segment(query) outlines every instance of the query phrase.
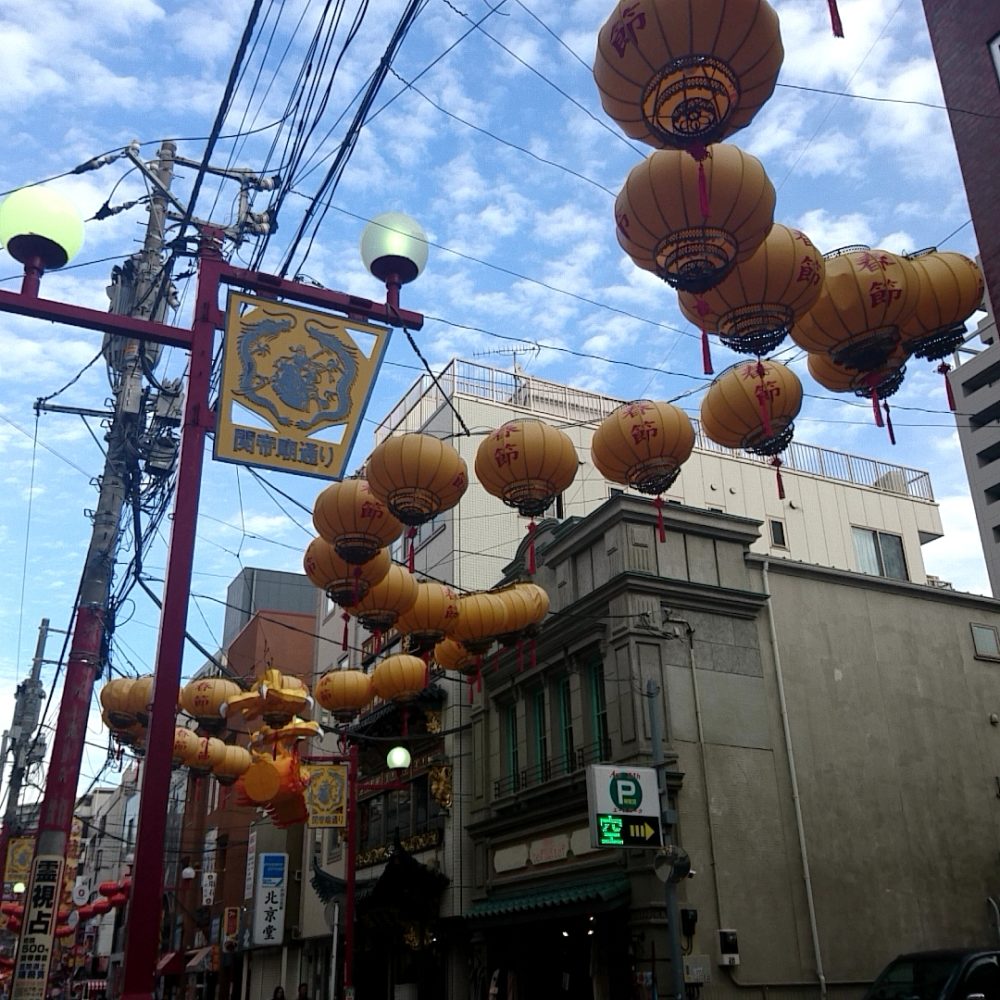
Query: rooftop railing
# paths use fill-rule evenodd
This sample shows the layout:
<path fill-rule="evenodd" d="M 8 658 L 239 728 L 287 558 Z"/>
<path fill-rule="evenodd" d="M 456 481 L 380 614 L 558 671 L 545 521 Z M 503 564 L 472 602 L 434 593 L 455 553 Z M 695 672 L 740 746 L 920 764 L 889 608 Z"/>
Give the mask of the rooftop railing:
<path fill-rule="evenodd" d="M 395 431 L 417 431 L 450 398 L 463 397 L 568 422 L 597 424 L 625 401 L 620 399 L 517 372 L 513 372 L 455 358 L 438 377 L 436 386 L 429 375 L 422 375 L 376 429 L 374 437 L 376 446 Z M 925 471 L 794 441 L 781 456 L 784 469 L 928 501 L 934 500 L 929 473 Z M 696 448 L 702 451 L 728 455 L 759 464 L 768 464 L 771 459 L 746 452 L 734 452 L 708 439 L 702 432 L 698 420 L 692 420 L 696 434 Z"/>

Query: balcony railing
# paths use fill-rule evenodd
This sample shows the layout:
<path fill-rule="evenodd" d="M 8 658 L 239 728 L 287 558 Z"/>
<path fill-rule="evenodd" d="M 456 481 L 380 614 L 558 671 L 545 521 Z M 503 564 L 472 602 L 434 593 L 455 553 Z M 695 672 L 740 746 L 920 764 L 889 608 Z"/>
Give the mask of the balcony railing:
<path fill-rule="evenodd" d="M 375 430 L 374 439 L 377 446 L 394 431 L 416 431 L 450 398 L 461 396 L 538 415 L 569 421 L 597 424 L 620 405 L 623 400 L 553 382 L 533 376 L 456 359 L 450 362 L 438 378 L 438 386 L 427 375 L 421 376 Z M 928 472 L 793 441 L 781 457 L 785 469 L 923 500 L 934 501 Z M 742 460 L 762 464 L 770 463 L 770 459 L 745 452 L 735 453 L 711 441 L 702 434 L 697 420 L 692 420 L 696 433 L 696 448 L 708 452 L 735 455 Z"/>
<path fill-rule="evenodd" d="M 606 762 L 610 757 L 610 743 L 598 741 L 542 761 L 531 767 L 521 769 L 494 782 L 494 799 L 512 795 L 527 789 L 540 786 L 552 780 L 579 772 L 591 763 Z"/>

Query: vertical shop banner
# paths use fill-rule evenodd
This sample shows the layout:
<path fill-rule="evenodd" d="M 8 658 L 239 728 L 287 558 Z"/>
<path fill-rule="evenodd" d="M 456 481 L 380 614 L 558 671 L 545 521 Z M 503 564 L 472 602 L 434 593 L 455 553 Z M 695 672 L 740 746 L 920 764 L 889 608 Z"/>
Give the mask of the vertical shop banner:
<path fill-rule="evenodd" d="M 279 945 L 283 944 L 286 894 L 287 890 L 288 855 L 284 853 L 261 853 L 258 859 L 254 897 L 253 945 Z"/>
<path fill-rule="evenodd" d="M 44 1000 L 47 976 L 53 949 L 53 932 L 55 927 L 63 878 L 64 858 L 58 855 L 38 855 L 33 862 L 25 908 L 10 1000 Z"/>
<path fill-rule="evenodd" d="M 307 805 L 309 817 L 309 826 L 313 828 L 344 828 L 346 824 L 347 796 L 347 780 L 348 770 L 346 764 L 328 764 L 310 767 L 310 781 L 307 787 Z"/>
<path fill-rule="evenodd" d="M 256 848 L 257 834 L 256 827 L 251 827 L 248 837 L 244 893 L 244 899 L 251 899 L 254 893 L 256 858 Z"/>

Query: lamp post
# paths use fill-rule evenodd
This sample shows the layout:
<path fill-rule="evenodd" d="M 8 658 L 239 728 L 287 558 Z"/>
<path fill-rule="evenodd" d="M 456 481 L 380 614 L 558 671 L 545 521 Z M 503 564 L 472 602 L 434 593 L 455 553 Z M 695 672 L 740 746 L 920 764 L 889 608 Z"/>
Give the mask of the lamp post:
<path fill-rule="evenodd" d="M 123 999 L 148 1000 L 152 993 L 158 939 L 158 910 L 147 901 L 162 898 L 163 862 L 175 713 L 182 662 L 206 433 L 215 428 L 209 393 L 215 332 L 225 326 L 218 300 L 221 285 L 236 286 L 270 298 L 288 300 L 409 329 L 422 328 L 423 316 L 398 308 L 398 286 L 418 276 L 426 259 L 426 242 L 414 237 L 410 227 L 401 242 L 399 226 L 382 226 L 386 240 L 372 242 L 371 270 L 387 283 L 387 302 L 381 303 L 229 265 L 221 254 L 222 230 L 204 225 L 200 231 L 197 290 L 193 321 L 190 329 L 40 298 L 40 281 L 45 271 L 64 266 L 82 244 L 82 222 L 67 213 L 65 200 L 34 188 L 15 193 L 0 208 L 0 241 L 25 268 L 20 292 L 0 291 L 0 311 L 187 349 L 190 357 L 170 541 L 140 804 L 132 898 L 146 904 L 130 907 L 125 955 Z M 104 635 L 104 609 L 81 602 L 76 618 L 62 706 L 41 809 L 36 855 L 27 894 L 31 900 L 40 858 L 57 859 L 60 869 L 70 828 L 89 705 L 79 697 L 73 679 L 86 681 L 89 690 L 100 664 Z M 54 910 L 44 937 L 51 954 Z M 404 268 L 406 247 L 415 247 L 411 268 Z M 29 928 L 25 920 L 22 941 Z"/>
<path fill-rule="evenodd" d="M 344 922 L 344 1000 L 354 1000 L 354 964 L 355 940 L 357 841 L 357 811 L 358 793 L 363 791 L 399 789 L 406 784 L 399 776 L 411 764 L 411 754 L 405 746 L 395 746 L 387 753 L 386 766 L 397 774 L 396 781 L 384 782 L 361 782 L 359 776 L 359 752 L 357 744 L 352 742 L 344 749 L 345 737 L 341 737 L 341 753 L 306 759 L 304 763 L 334 763 L 347 765 L 347 799 L 345 835 L 346 840 L 344 889 L 345 897 Z M 332 970 L 335 981 L 336 969 Z"/>

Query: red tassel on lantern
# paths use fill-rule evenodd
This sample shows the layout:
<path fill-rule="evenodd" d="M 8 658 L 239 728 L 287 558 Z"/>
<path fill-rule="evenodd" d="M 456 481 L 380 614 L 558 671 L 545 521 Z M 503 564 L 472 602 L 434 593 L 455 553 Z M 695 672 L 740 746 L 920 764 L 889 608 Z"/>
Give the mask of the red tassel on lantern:
<path fill-rule="evenodd" d="M 530 643 L 531 668 L 534 669 L 537 667 L 537 652 L 536 643 L 533 638 Z"/>
<path fill-rule="evenodd" d="M 529 575 L 534 575 L 536 570 L 535 547 L 535 541 L 534 536 L 537 529 L 533 518 L 529 523 L 527 530 L 529 538 L 528 559 L 528 571 Z"/>
<path fill-rule="evenodd" d="M 873 412 L 876 425 L 881 428 L 884 424 L 881 412 L 880 403 L 877 384 L 878 376 L 873 374 L 868 377 L 867 381 L 873 408 Z"/>
<path fill-rule="evenodd" d="M 519 673 L 523 672 L 523 643 L 519 640 L 517 643 L 517 672 Z"/>
<path fill-rule="evenodd" d="M 756 394 L 759 406 L 762 423 L 765 435 L 768 439 L 773 436 L 770 417 L 770 408 L 768 404 L 768 394 L 763 382 L 766 372 L 762 363 L 758 361 L 756 372 L 760 381 L 756 389 Z"/>
<path fill-rule="evenodd" d="M 654 500 L 654 505 L 657 512 L 658 539 L 662 543 L 666 541 L 665 528 L 663 517 L 663 502 L 662 497 L 658 495 Z"/>
<path fill-rule="evenodd" d="M 431 653 L 429 649 L 423 653 L 424 667 L 425 665 L 424 684 L 425 688 L 430 686 L 430 659 Z"/>
<path fill-rule="evenodd" d="M 360 585 L 361 573 L 362 571 L 360 566 L 355 566 L 353 573 L 353 587 L 352 604 L 356 604 L 360 599 Z"/>
<path fill-rule="evenodd" d="M 782 461 L 777 455 L 772 458 L 770 465 L 775 468 L 778 499 L 785 500 L 785 494 L 781 472 Z"/>
<path fill-rule="evenodd" d="M 705 375 L 714 374 L 714 370 L 712 365 L 710 345 L 707 328 L 703 322 L 699 322 L 699 326 L 701 333 L 701 343 L 703 366 L 703 370 Z M 710 312 L 710 308 L 706 302 L 699 296 L 696 300 L 696 310 L 701 320 Z"/>
<path fill-rule="evenodd" d="M 342 613 L 342 617 L 344 624 L 342 640 L 342 651 L 346 651 L 348 648 L 348 625 L 350 618 L 349 614 L 346 611 Z"/>
<path fill-rule="evenodd" d="M 937 367 L 937 372 L 941 374 L 944 378 L 946 394 L 950 411 L 955 413 L 956 407 L 954 396 L 950 382 L 947 377 L 948 373 L 952 368 L 947 362 L 943 362 Z"/>
<path fill-rule="evenodd" d="M 706 147 L 701 144 L 696 144 L 690 147 L 689 152 L 698 161 L 698 176 L 699 206 L 703 220 L 706 220 L 710 212 L 710 203 L 704 166 L 704 161 L 709 155 Z"/>
<path fill-rule="evenodd" d="M 374 652 L 377 654 L 381 652 L 382 632 L 381 628 L 376 628 L 374 632 Z"/>
<path fill-rule="evenodd" d="M 409 572 L 413 573 L 415 569 L 415 550 L 414 541 L 417 534 L 417 528 L 411 525 L 407 531 L 406 536 L 408 543 L 407 567 Z"/>
<path fill-rule="evenodd" d="M 828 5 L 830 13 L 833 36 L 840 38 L 844 37 L 843 27 L 838 8 L 837 0 L 828 0 Z"/>
<path fill-rule="evenodd" d="M 886 402 L 883 404 L 885 412 L 885 420 L 890 442 L 893 446 L 896 442 L 891 420 L 890 409 L 890 405 Z"/>

